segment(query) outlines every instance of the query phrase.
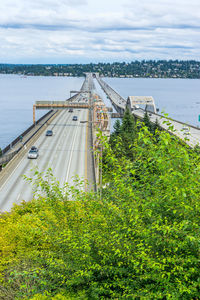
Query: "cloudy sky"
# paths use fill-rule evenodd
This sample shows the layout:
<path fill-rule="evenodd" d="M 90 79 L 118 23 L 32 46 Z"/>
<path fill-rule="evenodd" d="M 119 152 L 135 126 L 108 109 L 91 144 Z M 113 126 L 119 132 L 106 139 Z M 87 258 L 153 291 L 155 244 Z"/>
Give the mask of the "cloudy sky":
<path fill-rule="evenodd" d="M 76 0 L 0 0 L 0 63 L 77 63 L 100 62 L 127 61 L 147 59 L 191 59 L 200 60 L 200 0 Z"/>

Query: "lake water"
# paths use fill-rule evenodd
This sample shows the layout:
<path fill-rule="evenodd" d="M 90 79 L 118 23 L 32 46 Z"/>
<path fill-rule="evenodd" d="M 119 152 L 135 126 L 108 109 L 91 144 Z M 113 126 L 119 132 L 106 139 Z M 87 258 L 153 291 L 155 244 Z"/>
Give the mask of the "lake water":
<path fill-rule="evenodd" d="M 16 75 L 0 75 L 0 147 L 2 149 L 18 136 L 33 123 L 33 104 L 38 100 L 65 100 L 70 97 L 70 90 L 79 90 L 83 82 L 84 78 L 58 77 L 52 77 L 32 76 L 24 77 Z M 36 119 L 38 119 L 48 111 L 43 110 L 36 110 Z"/>
<path fill-rule="evenodd" d="M 24 77 L 16 75 L 0 75 L 0 149 L 6 146 L 32 124 L 32 107 L 36 100 L 64 100 L 70 97 L 70 90 L 80 90 L 82 84 L 84 79 L 71 77 L 50 77 L 34 76 Z M 198 116 L 200 113 L 200 80 L 178 79 L 153 79 L 131 78 L 104 78 L 105 81 L 126 99 L 130 96 L 136 95 L 153 96 L 157 107 L 169 114 L 172 118 L 198 126 Z M 105 100 L 108 101 L 104 94 L 96 83 L 96 89 Z M 38 110 L 36 114 L 37 119 L 46 112 Z M 107 102 L 106 105 L 112 106 Z"/>
<path fill-rule="evenodd" d="M 200 114 L 200 79 L 155 79 L 147 78 L 149 79 L 137 78 L 105 78 L 104 80 L 111 86 L 121 94 L 126 100 L 128 96 L 153 96 L 155 101 L 156 107 L 160 109 L 160 114 L 162 110 L 163 111 L 168 114 L 171 118 L 187 123 L 197 126 L 200 125 L 198 118 Z"/>

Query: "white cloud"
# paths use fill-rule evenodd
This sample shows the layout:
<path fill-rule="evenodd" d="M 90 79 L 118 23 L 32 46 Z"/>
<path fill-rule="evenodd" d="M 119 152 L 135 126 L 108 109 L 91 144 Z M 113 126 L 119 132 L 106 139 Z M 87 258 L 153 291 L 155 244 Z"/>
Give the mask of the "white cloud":
<path fill-rule="evenodd" d="M 200 47 L 199 39 L 200 27 L 199 21 L 200 13 L 200 3 L 196 0 L 162 0 L 131 0 L 111 0 L 107 1 L 77 0 L 1 0 L 0 7 L 0 34 L 1 38 L 0 55 L 2 62 L 53 62 L 79 62 L 145 59 L 171 59 L 175 58 L 184 59 L 199 59 Z"/>

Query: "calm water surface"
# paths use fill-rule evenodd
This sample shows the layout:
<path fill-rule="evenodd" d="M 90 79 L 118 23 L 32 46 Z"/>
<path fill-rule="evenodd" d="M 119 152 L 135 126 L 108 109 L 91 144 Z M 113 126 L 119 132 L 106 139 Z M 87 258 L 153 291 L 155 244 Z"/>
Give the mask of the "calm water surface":
<path fill-rule="evenodd" d="M 158 79 L 128 78 L 104 78 L 105 81 L 117 91 L 118 91 L 120 95 L 127 99 L 128 96 L 153 96 L 156 106 L 160 109 L 160 113 L 163 109 L 167 113 L 168 113 L 171 118 L 187 123 L 191 124 L 196 126 L 200 124 L 198 120 L 198 116 L 200 115 L 200 79 Z"/>
<path fill-rule="evenodd" d="M 32 107 L 36 100 L 66 100 L 70 95 L 70 90 L 80 90 L 84 78 L 58 77 L 24 77 L 16 75 L 0 75 L 0 88 L 1 92 L 0 97 L 0 147 L 3 148 L 8 145 L 11 141 L 19 135 L 28 127 L 32 124 Z M 178 79 L 153 79 L 131 78 L 105 78 L 103 79 L 127 100 L 127 96 L 136 95 L 153 96 L 155 100 L 156 106 L 168 113 L 170 117 L 194 125 L 198 125 L 198 116 L 200 113 L 200 80 Z M 105 101 L 108 101 L 99 87 L 95 81 L 97 91 L 103 97 Z M 38 111 L 36 113 L 37 119 L 47 111 Z M 111 106 L 108 102 L 105 104 Z"/>
<path fill-rule="evenodd" d="M 0 75 L 0 148 L 3 148 L 9 144 L 12 140 L 18 136 L 33 123 L 32 107 L 36 100 L 65 100 L 70 97 L 70 90 L 79 90 L 83 82 L 83 78 L 59 77 L 50 77 L 34 76 L 24 77 L 16 75 Z M 37 119 L 48 111 L 43 110 L 36 110 L 36 117 Z"/>

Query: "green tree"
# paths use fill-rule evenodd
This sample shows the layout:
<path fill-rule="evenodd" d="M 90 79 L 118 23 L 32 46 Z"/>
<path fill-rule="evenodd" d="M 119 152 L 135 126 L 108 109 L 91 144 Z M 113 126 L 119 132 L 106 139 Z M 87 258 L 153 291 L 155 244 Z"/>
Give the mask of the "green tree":
<path fill-rule="evenodd" d="M 156 119 L 155 123 L 152 124 L 152 131 L 154 135 L 154 137 L 155 135 L 158 142 L 159 138 L 159 137 L 161 129 L 160 125 L 157 118 Z"/>
<path fill-rule="evenodd" d="M 127 108 L 126 107 L 122 121 L 121 129 L 122 133 L 123 133 L 127 134 L 130 138 L 131 139 L 129 140 L 134 140 L 130 137 L 133 137 L 134 136 L 135 128 L 135 122 L 133 117 L 129 109 Z"/>
<path fill-rule="evenodd" d="M 149 130 L 150 132 L 154 131 L 152 129 L 152 123 L 151 122 L 147 111 L 146 110 L 144 116 L 143 121 L 145 125 Z"/>
<path fill-rule="evenodd" d="M 110 146 L 105 137 L 101 137 L 101 141 L 104 146 L 105 164 L 109 162 L 109 168 L 105 166 L 103 174 L 103 188 L 101 200 L 95 192 L 87 193 L 83 191 L 84 182 L 76 180 L 71 188 L 67 183 L 62 189 L 50 171 L 46 174 L 41 174 L 37 171 L 28 181 L 34 185 L 35 193 L 32 201 L 15 206 L 10 213 L 1 215 L 0 222 L 0 298 L 5 299 L 138 299 L 199 299 L 200 289 L 199 281 L 200 225 L 199 177 L 200 169 L 199 154 L 181 143 L 167 132 L 163 131 L 159 132 L 159 140 L 144 126 L 136 134 L 133 143 L 129 145 L 132 158 L 121 150 L 122 138 L 116 139 L 115 148 Z"/>
<path fill-rule="evenodd" d="M 132 153 L 131 148 L 133 143 L 136 136 L 136 130 L 135 121 L 133 116 L 128 108 L 126 108 L 122 121 L 121 130 L 121 135 L 120 135 L 122 143 L 122 149 L 124 153 L 131 158 L 132 157 Z"/>
<path fill-rule="evenodd" d="M 113 131 L 110 136 L 110 143 L 111 145 L 115 143 L 117 138 L 120 136 L 121 132 L 121 124 L 119 119 L 117 119 L 113 127 L 114 130 Z"/>
<path fill-rule="evenodd" d="M 120 135 L 121 131 L 121 124 L 119 119 L 117 119 L 113 127 L 114 128 L 114 132 L 116 136 Z"/>

